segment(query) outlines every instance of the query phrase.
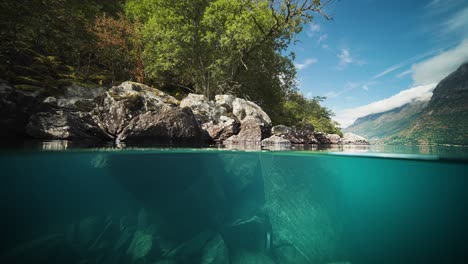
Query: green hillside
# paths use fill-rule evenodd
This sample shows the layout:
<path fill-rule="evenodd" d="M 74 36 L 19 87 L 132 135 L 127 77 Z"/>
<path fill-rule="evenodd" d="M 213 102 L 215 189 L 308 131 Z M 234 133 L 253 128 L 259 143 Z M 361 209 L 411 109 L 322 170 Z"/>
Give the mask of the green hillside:
<path fill-rule="evenodd" d="M 353 125 L 343 130 L 349 132 L 360 135 L 371 141 L 376 142 L 380 141 L 382 139 L 397 135 L 408 128 L 421 114 L 423 110 L 427 105 L 428 101 L 416 101 L 400 107 L 381 113 L 374 114 L 363 117 L 356 120 Z"/>
<path fill-rule="evenodd" d="M 468 63 L 464 63 L 454 72 L 441 81 L 433 91 L 433 95 L 429 102 L 416 101 L 394 109 L 381 113 L 369 115 L 358 119 L 354 124 L 344 130 L 346 132 L 351 132 L 365 137 L 375 143 L 396 144 L 435 144 L 468 145 Z"/>

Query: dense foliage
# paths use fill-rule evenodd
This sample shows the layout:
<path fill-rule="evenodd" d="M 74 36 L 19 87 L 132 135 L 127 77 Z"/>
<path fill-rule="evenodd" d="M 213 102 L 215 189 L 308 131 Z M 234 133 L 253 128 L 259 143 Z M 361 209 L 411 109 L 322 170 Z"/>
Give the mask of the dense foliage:
<path fill-rule="evenodd" d="M 1 0 L 0 5 L 0 57 L 3 62 L 0 66 L 1 78 L 6 79 L 20 89 L 33 90 L 46 88 L 47 93 L 59 93 L 61 87 L 72 82 L 93 83 L 97 85 L 109 85 L 126 80 L 133 80 L 153 85 L 172 93 L 182 96 L 189 92 L 202 93 L 209 97 L 222 93 L 230 93 L 257 102 L 271 116 L 274 122 L 292 125 L 311 123 L 319 130 L 330 133 L 338 131 L 331 119 L 332 113 L 318 104 L 323 98 L 306 99 L 298 93 L 295 80 L 296 71 L 292 61 L 294 54 L 285 55 L 288 46 L 305 23 L 311 22 L 314 14 L 324 15 L 321 10 L 330 1 L 308 0 L 106 0 L 25 0 L 9 1 Z"/>

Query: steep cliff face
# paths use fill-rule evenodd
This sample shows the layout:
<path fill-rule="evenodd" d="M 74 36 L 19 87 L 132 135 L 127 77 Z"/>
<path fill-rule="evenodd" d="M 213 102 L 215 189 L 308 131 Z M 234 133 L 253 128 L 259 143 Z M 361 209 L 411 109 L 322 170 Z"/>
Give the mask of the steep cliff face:
<path fill-rule="evenodd" d="M 433 91 L 433 96 L 421 115 L 413 124 L 410 128 L 405 131 L 398 137 L 392 138 L 391 141 L 397 143 L 439 144 L 445 144 L 468 145 L 468 63 L 464 63 L 454 72 L 441 81 Z"/>
<path fill-rule="evenodd" d="M 346 132 L 350 132 L 362 135 L 375 142 L 381 142 L 391 144 L 443 144 L 468 145 L 468 61 L 440 82 L 434 90 L 432 98 L 428 101 L 415 101 L 400 107 L 381 113 L 369 115 L 358 119 L 353 125 L 345 129 Z"/>
<path fill-rule="evenodd" d="M 344 130 L 345 132 L 349 132 L 361 135 L 372 141 L 378 141 L 382 139 L 397 135 L 406 129 L 420 116 L 427 105 L 429 101 L 415 101 L 399 107 L 382 113 L 373 114 L 357 119 L 354 124 Z"/>

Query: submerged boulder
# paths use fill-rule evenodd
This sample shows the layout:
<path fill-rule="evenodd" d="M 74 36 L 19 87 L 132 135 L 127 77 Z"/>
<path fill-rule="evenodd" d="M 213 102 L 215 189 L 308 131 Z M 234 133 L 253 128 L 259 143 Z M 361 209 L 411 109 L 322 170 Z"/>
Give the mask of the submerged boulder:
<path fill-rule="evenodd" d="M 207 242 L 202 251 L 201 264 L 222 264 L 229 263 L 229 258 L 228 249 L 221 235 L 217 234 L 214 238 Z"/>
<path fill-rule="evenodd" d="M 335 195 L 329 188 L 334 184 L 329 178 L 305 169 L 304 164 L 307 160 L 300 157 L 281 157 L 271 156 L 262 160 L 265 189 L 265 208 L 271 223 L 272 245 L 272 254 L 275 258 L 276 263 L 294 264 L 325 263 L 332 262 L 339 253 L 341 235 L 340 230 L 340 223 L 333 206 L 328 206 L 334 203 Z M 320 170 L 320 164 L 316 164 L 318 170 Z"/>

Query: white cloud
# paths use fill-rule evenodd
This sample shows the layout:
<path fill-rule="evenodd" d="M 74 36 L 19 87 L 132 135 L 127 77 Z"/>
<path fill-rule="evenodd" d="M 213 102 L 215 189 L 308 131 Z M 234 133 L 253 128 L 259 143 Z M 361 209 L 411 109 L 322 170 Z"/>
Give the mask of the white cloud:
<path fill-rule="evenodd" d="M 369 90 L 369 86 L 367 85 L 363 85 L 362 88 L 363 90 L 368 91 Z"/>
<path fill-rule="evenodd" d="M 312 23 L 310 26 L 310 31 L 313 32 L 319 32 L 321 29 L 320 25 Z"/>
<path fill-rule="evenodd" d="M 420 100 L 428 100 L 432 97 L 432 92 L 436 85 L 436 83 L 431 84 L 413 87 L 409 89 L 401 91 L 397 94 L 385 99 L 381 100 L 362 106 L 341 111 L 337 115 L 335 119 L 337 121 L 344 127 L 351 125 L 357 118 L 366 116 L 372 114 L 384 112 L 404 105 L 413 101 Z"/>
<path fill-rule="evenodd" d="M 468 29 L 468 7 L 465 8 L 457 12 L 454 16 L 444 23 L 444 27 L 443 27 L 446 32 L 465 32 L 465 35 L 467 35 L 466 32 Z"/>
<path fill-rule="evenodd" d="M 413 73 L 412 69 L 409 69 L 409 70 L 402 72 L 396 75 L 397 78 L 401 78 L 408 75 Z"/>
<path fill-rule="evenodd" d="M 351 56 L 349 49 L 342 49 L 340 54 L 337 55 L 337 56 L 339 59 L 339 67 L 342 68 L 347 67 L 345 66 L 354 62 L 354 60 Z"/>
<path fill-rule="evenodd" d="M 427 57 L 433 55 L 438 52 L 437 50 L 433 50 L 422 54 L 417 55 L 406 60 L 397 64 L 393 65 L 374 76 L 372 79 L 374 79 L 374 80 L 384 76 L 401 68 L 407 65 L 415 62 L 422 59 Z"/>
<path fill-rule="evenodd" d="M 319 44 L 327 40 L 328 38 L 328 34 L 324 34 L 320 35 L 317 41 L 318 45 Z"/>
<path fill-rule="evenodd" d="M 314 58 L 309 58 L 311 59 L 307 59 L 302 63 L 296 63 L 295 66 L 298 70 L 301 70 L 307 68 L 309 66 L 318 62 L 318 60 Z"/>
<path fill-rule="evenodd" d="M 321 31 L 321 26 L 317 24 L 313 23 L 311 24 L 310 25 L 309 30 L 306 32 L 309 37 L 313 37 L 315 35 L 319 32 Z"/>
<path fill-rule="evenodd" d="M 360 85 L 359 83 L 351 82 L 347 82 L 342 90 L 338 91 L 330 91 L 323 95 L 328 98 L 333 98 L 341 95 L 349 91 L 354 89 Z"/>
<path fill-rule="evenodd" d="M 468 38 L 461 43 L 461 44 L 454 48 L 450 50 L 444 52 L 434 57 L 420 63 L 413 65 L 412 68 L 413 76 L 412 74 L 413 80 L 415 85 L 422 85 L 430 83 L 437 83 L 459 67 L 462 63 L 468 62 Z"/>

